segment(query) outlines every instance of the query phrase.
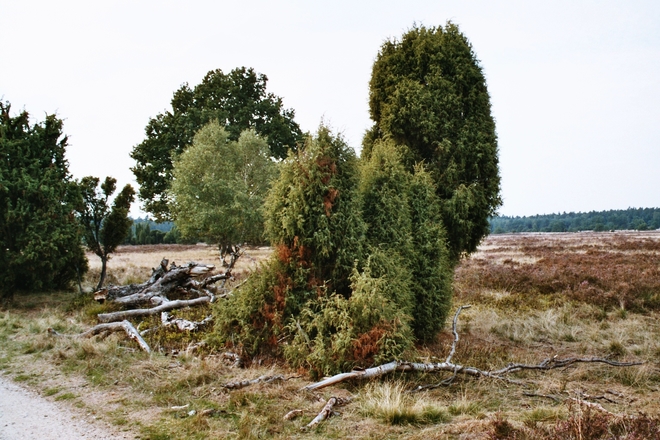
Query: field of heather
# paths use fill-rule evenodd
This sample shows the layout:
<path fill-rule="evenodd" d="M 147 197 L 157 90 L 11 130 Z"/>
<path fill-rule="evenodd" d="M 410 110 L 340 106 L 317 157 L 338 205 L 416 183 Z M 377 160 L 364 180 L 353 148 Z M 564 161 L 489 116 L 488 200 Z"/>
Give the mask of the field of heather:
<path fill-rule="evenodd" d="M 640 362 L 634 366 L 623 367 L 599 363 L 577 363 L 553 370 L 532 370 L 510 374 L 510 381 L 453 374 L 396 373 L 368 382 L 349 382 L 312 392 L 299 390 L 311 382 L 305 371 L 292 371 L 275 359 L 256 359 L 246 368 L 237 368 L 224 361 L 217 350 L 186 350 L 205 336 L 157 333 L 144 336 L 156 353 L 147 356 L 121 335 L 92 340 L 54 339 L 45 332 L 50 326 L 63 333 L 77 333 L 94 324 L 94 316 L 105 307 L 67 293 L 22 297 L 0 313 L 0 369 L 8 376 L 42 392 L 44 396 L 82 408 L 143 439 L 265 438 L 351 438 L 570 439 L 660 439 L 660 232 L 636 232 L 496 235 L 488 237 L 475 254 L 462 261 L 455 274 L 454 308 L 470 304 L 460 315 L 456 327 L 459 338 L 452 361 L 463 366 L 495 371 L 513 362 L 539 366 L 546 359 L 599 358 L 614 362 Z M 192 261 L 220 265 L 217 250 L 211 246 L 178 246 L 122 247 L 109 263 L 110 283 L 127 283 L 145 280 L 163 257 L 181 263 Z M 409 360 L 424 362 L 445 360 L 455 338 L 449 321 L 435 343 L 418 349 Z M 338 413 L 312 430 L 303 430 L 332 396 L 353 398 Z M 269 248 L 249 249 L 237 271 L 237 279 L 245 276 L 270 254 Z M 283 375 L 284 380 L 236 389 L 226 388 L 228 383 L 264 375 Z M 90 256 L 91 270 L 84 287 L 91 288 L 98 273 L 97 258 Z M 303 416 L 292 420 L 282 420 L 285 414 L 299 408 Z M 209 310 L 197 310 L 184 313 L 200 316 Z M 147 321 L 135 325 L 151 326 Z"/>

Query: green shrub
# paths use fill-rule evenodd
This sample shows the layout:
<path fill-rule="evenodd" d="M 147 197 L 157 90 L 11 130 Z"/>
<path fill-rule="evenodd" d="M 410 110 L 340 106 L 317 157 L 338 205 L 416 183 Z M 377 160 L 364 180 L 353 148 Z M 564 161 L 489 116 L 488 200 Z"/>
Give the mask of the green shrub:
<path fill-rule="evenodd" d="M 294 338 L 284 351 L 286 358 L 293 366 L 310 368 L 316 377 L 331 374 L 344 370 L 349 370 L 357 366 L 366 367 L 398 358 L 413 342 L 412 332 L 409 325 L 410 317 L 394 302 L 387 297 L 387 292 L 392 289 L 386 277 L 372 277 L 368 265 L 362 273 L 354 270 L 352 278 L 352 294 L 349 300 L 338 294 L 320 297 L 308 303 L 297 318 L 289 323 L 288 329 Z"/>

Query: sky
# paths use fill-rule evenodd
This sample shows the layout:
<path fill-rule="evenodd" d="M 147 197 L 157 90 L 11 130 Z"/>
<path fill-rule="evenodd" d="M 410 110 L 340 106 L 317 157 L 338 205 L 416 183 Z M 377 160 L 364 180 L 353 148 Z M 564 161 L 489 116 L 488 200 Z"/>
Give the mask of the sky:
<path fill-rule="evenodd" d="M 470 41 L 485 73 L 498 134 L 502 198 L 501 215 L 513 216 L 660 206 L 660 1 L 556 0 L 551 2 L 467 0 L 348 1 L 290 0 L 239 1 L 97 0 L 0 0 L 0 99 L 11 104 L 14 112 L 26 109 L 37 123 L 53 112 L 64 120 L 64 131 L 69 137 L 68 164 L 73 177 L 112 175 L 120 185 L 135 184 L 129 152 L 145 138 L 144 131 L 149 119 L 169 109 L 172 95 L 182 84 L 197 85 L 208 71 L 219 68 L 227 73 L 235 67 L 248 66 L 268 77 L 267 90 L 283 98 L 284 106 L 295 110 L 295 118 L 304 131 L 314 131 L 322 121 L 343 134 L 348 143 L 359 152 L 363 133 L 372 125 L 368 112 L 368 86 L 372 64 L 383 41 L 401 36 L 416 23 L 429 27 L 455 22 Z M 136 202 L 131 215 L 144 215 Z"/>

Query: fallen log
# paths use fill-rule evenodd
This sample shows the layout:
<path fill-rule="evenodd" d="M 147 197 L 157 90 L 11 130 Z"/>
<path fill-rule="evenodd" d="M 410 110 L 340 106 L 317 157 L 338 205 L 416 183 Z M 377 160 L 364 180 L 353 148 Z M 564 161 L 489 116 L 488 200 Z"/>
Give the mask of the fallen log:
<path fill-rule="evenodd" d="M 149 346 L 132 324 L 128 320 L 123 320 L 125 321 L 100 324 L 97 325 L 80 334 L 62 334 L 57 332 L 51 328 L 48 329 L 48 333 L 53 336 L 80 338 L 87 338 L 104 333 L 109 334 L 114 332 L 123 331 L 126 333 L 129 338 L 137 342 L 141 349 L 148 353 L 152 352 Z"/>
<path fill-rule="evenodd" d="M 156 307 L 145 309 L 136 309 L 99 314 L 98 317 L 99 321 L 103 323 L 119 321 L 131 318 L 155 315 L 167 311 L 188 307 L 192 307 L 212 302 L 212 298 L 207 296 L 198 298 L 190 300 L 178 300 L 166 302 Z"/>
<path fill-rule="evenodd" d="M 596 357 L 586 358 L 575 358 L 557 359 L 557 356 L 546 359 L 540 363 L 535 365 L 512 363 L 500 370 L 488 371 L 469 366 L 465 366 L 451 362 L 459 338 L 456 329 L 458 317 L 461 311 L 471 306 L 460 306 L 454 317 L 453 326 L 454 341 L 450 353 L 445 362 L 429 363 L 417 363 L 397 360 L 375 367 L 338 374 L 318 382 L 305 386 L 302 390 L 317 390 L 352 379 L 359 380 L 369 379 L 382 376 L 396 371 L 403 372 L 415 371 L 428 373 L 449 372 L 454 374 L 446 383 L 450 383 L 458 373 L 475 377 L 482 377 L 500 380 L 515 384 L 521 384 L 523 382 L 504 377 L 508 374 L 524 370 L 541 370 L 545 371 L 553 369 L 562 368 L 578 363 L 603 363 L 611 366 L 622 367 L 641 365 L 641 362 L 618 362 L 603 358 Z M 418 387 L 419 390 L 432 388 L 436 386 Z"/>
<path fill-rule="evenodd" d="M 168 295 L 177 291 L 185 294 L 203 290 L 205 295 L 211 294 L 204 289 L 221 280 L 231 279 L 231 272 L 237 260 L 243 254 L 239 252 L 232 256 L 230 264 L 224 272 L 219 274 L 208 277 L 201 281 L 193 279 L 209 274 L 216 266 L 192 262 L 182 266 L 178 266 L 173 262 L 168 268 L 169 260 L 163 259 L 157 269 L 152 269 L 152 276 L 145 283 L 122 286 L 109 286 L 94 293 L 94 299 L 100 302 L 113 301 L 126 307 L 137 306 L 148 303 L 157 305 L 167 301 Z"/>

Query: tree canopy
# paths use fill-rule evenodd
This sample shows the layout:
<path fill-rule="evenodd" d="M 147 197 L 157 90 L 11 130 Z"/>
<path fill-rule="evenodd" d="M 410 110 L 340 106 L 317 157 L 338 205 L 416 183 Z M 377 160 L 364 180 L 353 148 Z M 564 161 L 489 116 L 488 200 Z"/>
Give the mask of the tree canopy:
<path fill-rule="evenodd" d="M 74 209 L 79 197 L 76 185 L 69 173 L 65 154 L 68 138 L 62 134 L 62 121 L 54 115 L 48 115 L 43 122 L 30 125 L 28 112 L 24 111 L 16 116 L 10 116 L 10 103 L 0 103 L 0 293 L 4 296 L 12 296 L 15 290 L 48 290 L 65 288 L 72 281 L 87 270 L 79 226 L 74 215 Z"/>
<path fill-rule="evenodd" d="M 276 165 L 270 157 L 267 141 L 252 129 L 244 130 L 237 140 L 232 140 L 229 132 L 215 120 L 203 127 L 195 136 L 192 144 L 174 162 L 172 187 L 170 191 L 171 209 L 176 219 L 175 223 L 184 239 L 189 238 L 204 240 L 224 247 L 245 242 L 258 243 L 263 241 L 264 225 L 262 207 L 269 186 L 276 174 Z"/>
<path fill-rule="evenodd" d="M 135 192 L 132 186 L 127 184 L 115 198 L 111 206 L 109 200 L 116 190 L 116 179 L 108 176 L 98 189 L 99 177 L 88 176 L 83 178 L 79 184 L 82 198 L 77 208 L 79 218 L 83 229 L 85 242 L 88 248 L 100 258 L 102 263 L 101 273 L 97 288 L 100 289 L 104 283 L 109 255 L 115 251 L 118 245 L 122 244 L 130 231 L 133 221 L 128 215 L 131 204 L 134 199 Z"/>
<path fill-rule="evenodd" d="M 186 83 L 174 93 L 171 103 L 172 109 L 151 118 L 145 129 L 146 139 L 134 147 L 131 156 L 137 163 L 132 169 L 140 186 L 139 197 L 144 203 L 144 208 L 159 220 L 172 219 L 169 209 L 168 191 L 172 180 L 172 160 L 192 143 L 195 133 L 212 120 L 216 120 L 226 131 L 230 140 L 237 140 L 245 129 L 254 129 L 257 134 L 267 140 L 271 157 L 286 158 L 288 148 L 295 148 L 302 135 L 300 128 L 294 120 L 294 111 L 283 107 L 282 98 L 266 91 L 267 76 L 257 73 L 251 68 L 242 67 L 225 74 L 219 69 L 208 72 L 200 84 L 191 89 Z"/>
<path fill-rule="evenodd" d="M 370 116 L 375 123 L 365 136 L 363 144 L 363 155 L 368 158 L 376 141 L 380 139 L 391 139 L 398 145 L 405 147 L 404 160 L 411 171 L 416 163 L 423 161 L 435 183 L 437 193 L 441 200 L 441 211 L 452 258 L 456 262 L 462 253 L 474 251 L 479 242 L 489 231 L 489 219 L 502 202 L 499 195 L 500 184 L 495 126 L 491 113 L 490 100 L 482 70 L 469 42 L 456 25 L 450 22 L 444 27 L 414 27 L 397 40 L 386 41 L 382 46 L 374 63 L 370 83 Z"/>

